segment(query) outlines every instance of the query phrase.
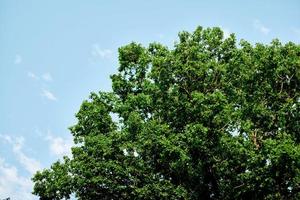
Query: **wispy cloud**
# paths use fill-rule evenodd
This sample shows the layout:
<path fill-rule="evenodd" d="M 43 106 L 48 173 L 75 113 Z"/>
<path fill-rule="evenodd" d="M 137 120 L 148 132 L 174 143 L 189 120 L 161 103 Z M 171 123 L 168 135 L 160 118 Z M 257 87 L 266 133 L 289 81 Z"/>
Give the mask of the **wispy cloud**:
<path fill-rule="evenodd" d="M 75 145 L 74 144 L 71 138 L 66 139 L 61 137 L 54 136 L 50 133 L 49 132 L 45 139 L 49 142 L 49 149 L 52 155 L 59 156 L 63 156 L 65 155 L 70 156 L 71 154 L 71 147 Z"/>
<path fill-rule="evenodd" d="M 15 153 L 18 159 L 18 160 L 30 174 L 34 174 L 37 171 L 41 169 L 41 165 L 39 161 L 38 161 L 33 158 L 29 157 L 23 153 L 22 149 L 14 149 L 14 153 Z"/>
<path fill-rule="evenodd" d="M 9 165 L 4 159 L 0 157 L 0 192 L 1 198 L 4 198 L 9 197 L 12 199 L 18 199 L 31 200 L 35 199 L 33 195 L 31 193 L 33 185 L 32 180 L 31 182 L 30 177 L 27 177 L 20 175 L 16 167 L 12 165 Z"/>
<path fill-rule="evenodd" d="M 29 71 L 28 73 L 27 71 L 27 76 L 32 79 L 35 80 L 40 80 L 48 82 L 52 81 L 53 79 L 50 73 L 45 73 L 40 76 L 39 76 L 34 73 Z M 49 100 L 53 101 L 57 101 L 57 98 L 53 93 L 46 89 L 42 89 L 42 91 L 41 96 L 47 98 Z"/>
<path fill-rule="evenodd" d="M 259 20 L 258 21 L 257 19 L 253 21 L 253 27 L 257 30 L 261 32 L 262 34 L 267 35 L 268 35 L 271 30 L 267 27 Z"/>
<path fill-rule="evenodd" d="M 225 39 L 229 38 L 231 33 L 230 29 L 222 27 L 223 26 L 218 26 L 222 29 L 224 38 Z"/>
<path fill-rule="evenodd" d="M 35 74 L 32 72 L 28 72 L 27 75 L 28 77 L 35 80 L 39 80 L 39 77 Z"/>
<path fill-rule="evenodd" d="M 8 142 L 12 147 L 13 153 L 15 154 L 16 158 L 18 161 L 31 175 L 35 173 L 36 171 L 41 169 L 41 165 L 40 162 L 26 155 L 23 151 L 24 142 L 24 138 L 22 137 L 14 137 L 14 138 L 8 135 L 0 135 L 0 138 L 4 139 L 4 141 Z"/>
<path fill-rule="evenodd" d="M 114 53 L 109 49 L 101 49 L 99 45 L 100 44 L 95 43 L 97 44 L 93 44 L 92 47 L 91 54 L 93 57 L 106 58 L 110 58 L 112 57 L 112 53 Z"/>
<path fill-rule="evenodd" d="M 24 137 L 13 137 L 9 135 L 4 134 L 0 134 L 1 141 L 7 143 L 11 147 L 16 159 L 21 165 L 29 174 L 28 176 L 20 174 L 17 167 L 8 163 L 5 159 L 0 157 L 0 192 L 1 198 L 9 197 L 12 199 L 17 199 L 32 200 L 36 198 L 31 193 L 33 185 L 31 178 L 36 171 L 41 169 L 41 164 L 36 159 L 32 158 L 25 154 L 23 150 L 24 146 Z"/>
<path fill-rule="evenodd" d="M 18 54 L 15 55 L 14 64 L 16 64 L 17 65 L 22 63 L 22 56 Z"/>
<path fill-rule="evenodd" d="M 41 96 L 42 94 L 42 96 L 47 98 L 48 99 L 52 101 L 57 101 L 57 97 L 51 92 L 45 89 L 43 89 L 42 92 Z"/>
<path fill-rule="evenodd" d="M 225 28 L 221 29 L 223 30 L 224 37 L 225 39 L 229 38 L 231 33 L 229 29 Z"/>
<path fill-rule="evenodd" d="M 43 80 L 48 81 L 49 82 L 53 80 L 53 79 L 50 73 L 44 73 L 42 76 Z"/>
<path fill-rule="evenodd" d="M 33 72 L 29 71 L 28 73 L 27 71 L 27 76 L 32 79 L 36 80 L 40 80 L 41 79 L 47 82 L 49 82 L 53 81 L 53 79 L 50 73 L 49 72 L 45 73 L 40 76 L 39 76 Z"/>

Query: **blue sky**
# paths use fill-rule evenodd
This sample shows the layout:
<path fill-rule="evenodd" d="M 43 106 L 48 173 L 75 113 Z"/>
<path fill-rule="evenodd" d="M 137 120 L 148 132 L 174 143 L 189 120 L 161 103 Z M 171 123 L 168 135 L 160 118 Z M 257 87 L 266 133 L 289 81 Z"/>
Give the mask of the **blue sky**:
<path fill-rule="evenodd" d="M 300 44 L 300 1 L 294 0 L 278 1 L 274 0 L 230 1 L 213 0 L 207 1 L 160 0 L 146 1 L 123 1 L 119 0 L 105 1 L 53 0 L 49 1 L 31 0 L 1 0 L 0 5 L 0 199 L 10 196 L 14 199 L 38 199 L 30 194 L 32 185 L 30 178 L 35 170 L 50 166 L 51 163 L 65 155 L 69 155 L 69 149 L 72 144 L 72 138 L 67 128 L 76 122 L 74 115 L 78 110 L 82 101 L 87 98 L 91 91 L 111 90 L 109 75 L 115 73 L 118 67 L 117 56 L 117 48 L 132 41 L 139 42 L 146 45 L 150 42 L 156 41 L 171 46 L 177 38 L 178 31 L 186 30 L 191 31 L 199 25 L 206 27 L 219 26 L 224 30 L 225 34 L 235 33 L 238 39 L 242 38 L 254 43 L 259 42 L 268 43 L 274 38 L 278 38 L 283 42 L 291 41 Z"/>

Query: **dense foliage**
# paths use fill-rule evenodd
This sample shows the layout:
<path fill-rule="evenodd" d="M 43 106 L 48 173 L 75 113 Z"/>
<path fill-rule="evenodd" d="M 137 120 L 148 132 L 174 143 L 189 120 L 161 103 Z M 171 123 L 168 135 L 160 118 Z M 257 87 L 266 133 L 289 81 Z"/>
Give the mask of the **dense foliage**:
<path fill-rule="evenodd" d="M 78 123 L 70 128 L 76 144 L 72 149 L 72 158 L 66 158 L 53 164 L 50 169 L 37 172 L 33 178 L 34 184 L 34 193 L 42 199 L 56 199 L 69 198 L 73 192 L 81 200 L 111 199 L 300 199 L 300 46 L 290 42 L 282 45 L 277 39 L 267 45 L 263 44 L 253 45 L 242 39 L 238 45 L 233 33 L 226 40 L 220 28 L 206 28 L 198 27 L 193 33 L 179 32 L 179 40 L 172 49 L 157 43 L 151 43 L 148 48 L 136 43 L 132 43 L 119 49 L 119 66 L 118 73 L 111 76 L 113 92 L 92 93 L 89 100 L 83 102 L 77 115 Z"/>

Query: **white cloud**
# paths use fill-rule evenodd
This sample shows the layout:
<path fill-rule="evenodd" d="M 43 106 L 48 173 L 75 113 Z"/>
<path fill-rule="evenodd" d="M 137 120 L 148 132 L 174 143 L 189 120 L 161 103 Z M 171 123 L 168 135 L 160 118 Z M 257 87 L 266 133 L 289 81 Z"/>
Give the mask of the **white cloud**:
<path fill-rule="evenodd" d="M 19 161 L 25 168 L 30 174 L 34 174 L 36 172 L 41 169 L 41 165 L 40 162 L 34 159 L 27 156 L 21 151 L 16 151 L 18 152 L 15 152 L 17 156 Z"/>
<path fill-rule="evenodd" d="M 112 54 L 112 51 L 109 49 L 101 49 L 98 44 L 93 44 L 92 47 L 91 54 L 92 56 L 98 58 L 96 57 L 105 58 L 111 58 Z"/>
<path fill-rule="evenodd" d="M 36 171 L 41 169 L 41 165 L 39 161 L 38 161 L 33 158 L 27 156 L 23 151 L 24 138 L 22 137 L 17 137 L 13 138 L 8 135 L 2 135 L 1 133 L 0 138 L 2 138 L 3 139 L 11 145 L 12 145 L 13 152 L 15 155 L 17 160 L 31 175 L 35 173 Z"/>
<path fill-rule="evenodd" d="M 45 138 L 49 143 L 49 149 L 52 155 L 59 156 L 65 156 L 63 155 L 71 156 L 71 147 L 75 145 L 74 144 L 71 138 L 65 139 L 61 137 L 58 137 L 54 136 L 50 133 L 49 132 L 46 138 Z"/>
<path fill-rule="evenodd" d="M 31 180 L 32 175 L 37 171 L 41 169 L 41 164 L 36 160 L 26 155 L 23 151 L 24 141 L 24 137 L 13 137 L 4 134 L 0 134 L 0 139 L 10 145 L 14 154 L 16 159 L 21 165 L 29 174 L 28 176 L 22 175 L 19 172 L 17 167 L 10 164 L 6 162 L 4 158 L 0 157 L 0 199 L 5 198 L 18 199 L 31 200 L 38 198 L 31 194 L 33 186 L 33 182 Z"/>
<path fill-rule="evenodd" d="M 36 80 L 39 80 L 39 77 L 35 74 L 32 72 L 28 72 L 27 74 L 29 78 Z"/>
<path fill-rule="evenodd" d="M 222 27 L 223 26 L 218 26 L 222 29 L 224 38 L 225 39 L 229 38 L 231 33 L 230 29 Z"/>
<path fill-rule="evenodd" d="M 262 23 L 262 22 L 258 20 L 254 20 L 253 23 L 253 27 L 257 30 L 264 34 L 264 35 L 268 35 L 270 31 L 270 29 L 263 24 Z"/>
<path fill-rule="evenodd" d="M 18 172 L 17 168 L 14 166 L 7 164 L 4 159 L 0 157 L 0 198 L 2 199 L 10 197 L 12 199 L 20 199 L 29 200 L 38 199 L 31 194 L 32 188 L 33 188 L 33 184 L 30 178 L 30 177 L 21 176 Z"/>
<path fill-rule="evenodd" d="M 224 36 L 224 40 L 225 39 L 229 38 L 231 33 L 229 29 L 225 28 L 222 28 Z"/>
<path fill-rule="evenodd" d="M 18 54 L 15 55 L 14 64 L 18 65 L 16 64 L 21 64 L 22 62 L 22 56 Z"/>
<path fill-rule="evenodd" d="M 41 78 L 45 81 L 49 82 L 53 80 L 53 79 L 50 73 L 43 73 L 45 74 L 41 75 Z M 29 72 L 27 73 L 28 77 L 29 77 L 36 80 L 39 80 L 40 78 L 39 76 L 32 72 Z"/>
<path fill-rule="evenodd" d="M 53 79 L 50 73 L 46 73 L 42 75 L 43 80 L 48 81 L 49 82 L 53 80 Z"/>
<path fill-rule="evenodd" d="M 53 101 L 57 101 L 57 99 L 55 95 L 49 91 L 44 89 L 43 90 L 41 96 L 42 94 L 42 96 L 47 98 L 48 99 Z"/>

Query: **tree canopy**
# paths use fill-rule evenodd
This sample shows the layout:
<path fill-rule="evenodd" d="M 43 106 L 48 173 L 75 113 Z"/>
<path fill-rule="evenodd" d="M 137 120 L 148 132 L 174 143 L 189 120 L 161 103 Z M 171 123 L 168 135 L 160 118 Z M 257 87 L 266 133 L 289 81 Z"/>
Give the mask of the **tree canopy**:
<path fill-rule="evenodd" d="M 237 43 L 234 33 L 225 39 L 221 28 L 198 28 L 192 33 L 184 31 L 179 33 L 179 41 L 171 48 L 158 43 L 151 43 L 147 48 L 135 42 L 119 48 L 119 65 L 118 72 L 111 76 L 112 84 L 112 92 L 91 93 L 90 98 L 84 101 L 76 115 L 78 122 L 70 128 L 76 145 L 72 149 L 72 156 L 56 162 L 48 169 L 36 172 L 33 178 L 34 184 L 33 194 L 38 195 L 43 200 L 69 198 L 72 193 L 81 200 L 108 199 L 260 199 L 300 199 L 300 45 L 289 42 L 283 45 L 277 38 L 269 44 L 252 44 L 244 40 Z"/>

